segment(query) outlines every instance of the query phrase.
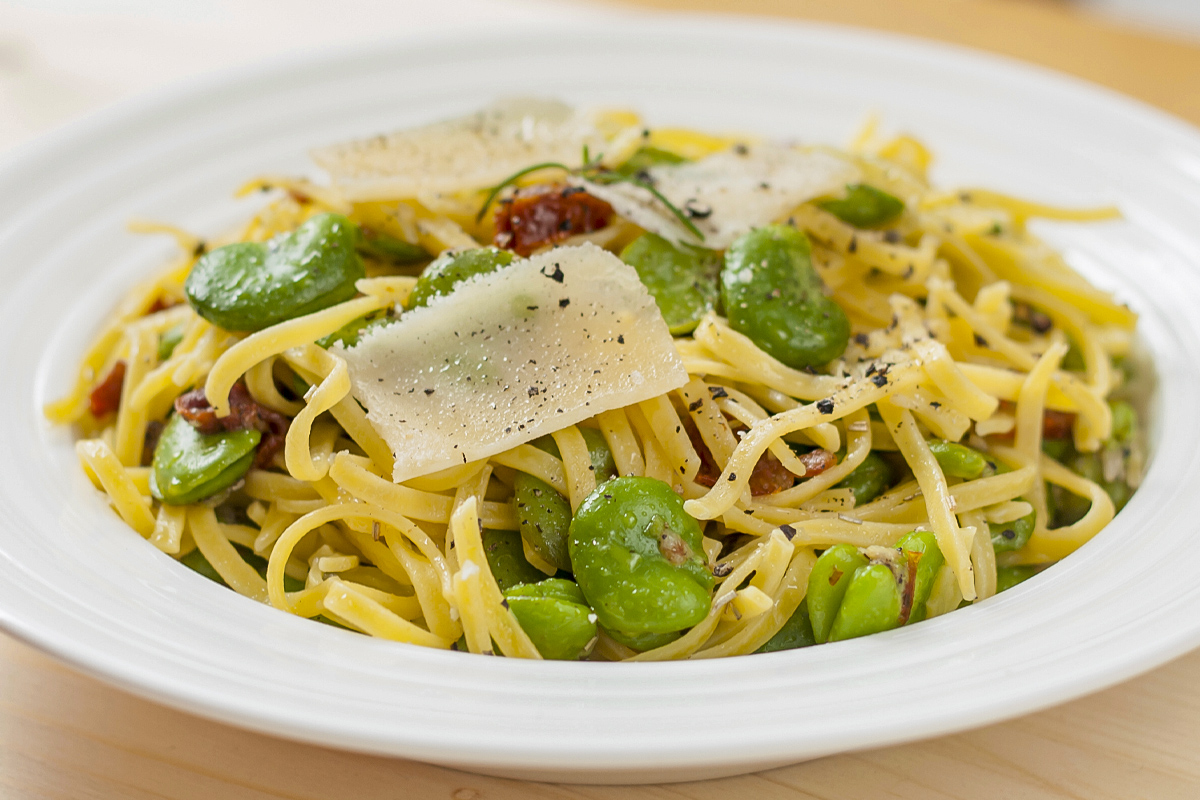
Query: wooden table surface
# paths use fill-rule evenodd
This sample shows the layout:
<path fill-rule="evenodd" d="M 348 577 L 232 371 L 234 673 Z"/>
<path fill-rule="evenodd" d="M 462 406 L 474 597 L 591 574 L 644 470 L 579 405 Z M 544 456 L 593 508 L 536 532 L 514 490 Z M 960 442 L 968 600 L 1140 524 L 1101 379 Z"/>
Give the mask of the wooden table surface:
<path fill-rule="evenodd" d="M 750 776 L 660 787 L 591 787 L 533 784 L 477 776 L 405 761 L 362 756 L 288 742 L 209 722 L 132 697 L 63 666 L 24 645 L 0 635 L 0 795 L 6 798 L 332 798 L 452 798 L 456 800 L 500 800 L 504 798 L 836 798 L 1076 798 L 1126 800 L 1200 797 L 1200 651 L 1124 684 L 1084 699 L 1009 722 L 921 743 L 833 757 Z M 627 0 L 626 6 L 765 14 L 856 24 L 948 41 L 1015 56 L 1103 83 L 1200 123 L 1200 45 L 1131 30 L 1066 9 L 1057 3 L 998 0 Z"/>

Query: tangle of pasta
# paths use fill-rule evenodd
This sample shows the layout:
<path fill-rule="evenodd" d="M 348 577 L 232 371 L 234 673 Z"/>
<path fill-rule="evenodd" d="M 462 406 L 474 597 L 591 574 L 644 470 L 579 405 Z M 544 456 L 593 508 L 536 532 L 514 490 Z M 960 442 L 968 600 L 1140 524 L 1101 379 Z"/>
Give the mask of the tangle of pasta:
<path fill-rule="evenodd" d="M 928 617 L 995 595 L 1000 575 L 1028 574 L 1072 553 L 1106 525 L 1141 473 L 1141 452 L 1133 435 L 1114 436 L 1112 399 L 1121 392 L 1136 315 L 1079 276 L 1025 228 L 1031 217 L 1083 222 L 1115 217 L 1116 210 L 1065 211 L 981 190 L 938 191 L 925 178 L 930 154 L 908 136 L 880 142 L 870 129 L 845 153 L 868 184 L 904 201 L 905 212 L 885 228 L 856 228 L 816 202 L 801 203 L 786 219 L 810 239 L 813 267 L 852 326 L 843 355 L 818 370 L 788 368 L 713 310 L 675 342 L 688 382 L 671 393 L 602 413 L 553 433 L 553 447 L 519 446 L 488 458 L 397 483 L 391 480 L 393 452 L 353 397 L 343 352 L 317 344 L 359 318 L 397 314 L 421 272 L 368 250 L 355 297 L 248 334 L 220 329 L 189 306 L 184 282 L 201 255 L 230 242 L 264 242 L 324 212 L 340 213 L 360 227 L 436 254 L 481 246 L 497 237 L 493 218 L 475 219 L 484 192 L 348 200 L 335 187 L 280 176 L 256 180 L 241 192 L 271 192 L 269 203 L 240 230 L 222 241 L 205 241 L 168 226 L 139 223 L 135 230 L 173 234 L 184 253 L 162 273 L 132 289 L 93 340 L 65 397 L 45 408 L 51 421 L 78 426 L 77 452 L 86 472 L 124 521 L 157 548 L 246 596 L 288 612 L 398 642 L 532 658 L 542 656 L 508 605 L 488 549 L 493 532 L 519 530 L 512 485 L 523 472 L 551 486 L 576 510 L 598 484 L 582 431 L 600 432 L 620 476 L 650 476 L 671 486 L 703 529 L 703 557 L 714 577 L 709 614 L 672 640 L 640 652 L 601 630 L 586 655 L 601 660 L 708 658 L 753 653 L 772 640 L 801 607 L 818 554 L 837 544 L 888 549 L 913 530 L 931 531 L 945 559 L 928 599 Z M 219 417 L 239 381 L 257 407 L 287 420 L 284 446 L 220 494 L 183 504 L 162 503 L 151 494 L 153 440 L 182 395 L 201 386 Z M 637 144 L 696 160 L 736 145 L 735 140 L 662 128 L 643 132 Z M 964 443 L 988 459 L 987 473 L 969 480 L 946 473 L 930 441 Z M 870 457 L 885 461 L 893 477 L 873 498 L 860 503 L 846 479 Z M 616 253 L 643 231 L 619 216 L 564 243 L 586 239 Z M 1033 513 L 1033 532 L 1018 550 L 993 547 L 994 530 Z M 526 187 L 563 179 L 562 169 L 548 166 L 517 181 Z M 528 563 L 549 575 L 557 571 L 525 543 Z M 765 470 L 777 480 L 768 492 L 751 484 Z"/>

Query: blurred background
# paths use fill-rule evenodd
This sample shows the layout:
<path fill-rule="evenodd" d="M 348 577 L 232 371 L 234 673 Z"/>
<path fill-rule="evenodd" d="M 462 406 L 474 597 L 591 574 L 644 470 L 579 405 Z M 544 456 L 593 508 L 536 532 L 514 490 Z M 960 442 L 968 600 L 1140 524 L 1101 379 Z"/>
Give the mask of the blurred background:
<path fill-rule="evenodd" d="M 1155 80 L 1155 70 L 1166 69 L 1174 54 L 1200 47 L 1200 0 L 336 0 L 0 0 L 0 149 L 6 149 L 63 122 L 127 96 L 191 76 L 322 47 L 344 47 L 384 39 L 484 25 L 502 35 L 505 29 L 570 19 L 583 24 L 599 15 L 636 13 L 639 9 L 772 14 L 879 27 L 993 50 L 1067 70 L 1135 94 L 1183 115 L 1200 114 L 1200 78 Z M 1086 52 L 1063 57 L 1081 21 L 1093 35 Z M 1170 46 L 1152 48 L 1153 60 L 1127 52 L 1131 34 L 1139 42 L 1160 40 Z M 1129 85 L 1132 61 L 1137 74 L 1138 86 Z"/>

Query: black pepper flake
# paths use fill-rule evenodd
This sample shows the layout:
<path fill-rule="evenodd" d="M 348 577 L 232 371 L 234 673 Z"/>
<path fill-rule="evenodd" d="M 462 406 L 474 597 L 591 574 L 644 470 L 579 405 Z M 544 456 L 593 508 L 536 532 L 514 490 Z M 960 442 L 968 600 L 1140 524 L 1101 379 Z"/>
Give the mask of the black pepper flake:
<path fill-rule="evenodd" d="M 734 144 L 733 150 L 735 154 L 744 156 L 748 154 L 749 150 L 746 144 L 740 143 Z"/>
<path fill-rule="evenodd" d="M 620 344 L 624 344 L 625 343 L 624 336 L 620 334 L 617 338 L 617 342 Z"/>
<path fill-rule="evenodd" d="M 849 253 L 853 254 L 858 250 L 857 236 L 852 236 L 847 249 Z"/>
<path fill-rule="evenodd" d="M 888 381 L 886 374 L 879 372 L 871 378 L 874 385 L 881 388 L 887 385 Z"/>
<path fill-rule="evenodd" d="M 570 305 L 570 298 L 561 298 L 558 304 L 560 308 L 565 308 Z"/>
<path fill-rule="evenodd" d="M 540 306 L 534 305 L 529 305 L 531 306 L 527 306 L 527 310 L 534 311 L 538 310 Z"/>
<path fill-rule="evenodd" d="M 884 241 L 890 244 L 898 244 L 901 240 L 901 236 L 899 232 L 895 230 L 888 230 L 883 233 Z"/>
<path fill-rule="evenodd" d="M 199 240 L 196 244 L 193 250 L 193 256 L 198 257 L 203 256 L 207 251 L 207 244 L 204 240 Z"/>
<path fill-rule="evenodd" d="M 688 408 L 689 412 L 694 412 L 700 409 L 703 405 L 703 399 L 698 399 L 690 404 L 689 404 Z"/>
<path fill-rule="evenodd" d="M 987 348 L 989 346 L 987 340 L 983 337 L 977 333 L 974 336 L 974 341 L 976 345 L 983 348 Z"/>
<path fill-rule="evenodd" d="M 712 573 L 716 577 L 727 577 L 733 570 L 733 566 L 729 563 L 719 563 L 713 567 Z"/>
<path fill-rule="evenodd" d="M 550 274 L 547 274 L 544 266 L 540 271 L 542 275 L 559 283 L 563 283 L 565 275 L 558 263 L 554 263 L 554 272 Z"/>
<path fill-rule="evenodd" d="M 867 334 L 863 333 L 859 333 L 854 335 L 854 341 L 859 345 L 863 347 L 869 346 L 869 338 Z"/>
<path fill-rule="evenodd" d="M 507 610 L 509 609 L 509 604 L 507 599 L 506 598 L 502 598 L 501 603 L 502 607 Z"/>
<path fill-rule="evenodd" d="M 425 395 L 427 396 L 432 395 L 435 391 L 435 390 L 431 388 L 427 388 L 423 390 Z"/>
<path fill-rule="evenodd" d="M 724 387 L 718 386 L 710 386 L 708 389 L 713 399 L 725 398 L 728 397 L 728 392 Z"/>
<path fill-rule="evenodd" d="M 694 198 L 686 201 L 683 207 L 684 214 L 691 219 L 706 219 L 712 215 L 713 211 L 711 207 L 700 203 Z"/>
<path fill-rule="evenodd" d="M 733 482 L 737 480 L 737 474 L 732 472 L 731 472 L 728 477 L 727 481 Z"/>
<path fill-rule="evenodd" d="M 832 414 L 834 409 L 834 402 L 828 398 L 817 401 L 816 406 L 819 412 L 824 415 Z"/>
<path fill-rule="evenodd" d="M 779 526 L 780 531 L 783 532 L 787 539 L 790 541 L 794 538 L 797 532 L 793 527 L 787 524 L 784 524 Z"/>
<path fill-rule="evenodd" d="M 942 405 L 940 402 L 936 401 L 930 401 L 930 406 L 935 409 L 939 409 Z"/>
<path fill-rule="evenodd" d="M 528 387 L 528 397 L 534 397 L 539 394 L 539 390 L 535 387 Z"/>

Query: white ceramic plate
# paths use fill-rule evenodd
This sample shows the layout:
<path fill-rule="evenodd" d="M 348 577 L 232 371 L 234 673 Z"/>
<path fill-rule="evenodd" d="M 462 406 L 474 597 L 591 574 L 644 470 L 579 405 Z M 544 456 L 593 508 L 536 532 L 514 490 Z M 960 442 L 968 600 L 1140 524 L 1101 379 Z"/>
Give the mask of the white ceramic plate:
<path fill-rule="evenodd" d="M 600 781 L 699 779 L 959 730 L 1049 706 L 1120 681 L 1200 645 L 1200 579 L 1192 556 L 1200 512 L 1200 416 L 1194 412 L 1200 365 L 1200 138 L 1192 129 L 1145 106 L 1056 74 L 951 48 L 843 28 L 676 18 L 496 37 L 483 34 L 373 48 L 243 72 L 121 107 L 26 148 L 0 166 L 0 401 L 6 411 L 0 432 L 0 625 L 86 671 L 147 697 L 226 722 L 302 740 L 515 776 Z M 1143 313 L 1142 336 L 1161 372 L 1152 435 L 1154 457 L 1145 485 L 1115 522 L 1070 559 L 1004 595 L 945 617 L 882 635 L 799 651 L 718 661 L 669 664 L 528 663 L 401 646 L 318 625 L 257 605 L 211 583 L 156 551 L 121 524 L 79 472 L 68 432 L 47 426 L 38 409 L 64 389 L 85 341 L 129 284 L 159 267 L 172 245 L 124 233 L 126 219 L 144 215 L 215 233 L 250 210 L 227 199 L 234 186 L 255 173 L 307 170 L 306 148 L 472 110 L 499 96 L 534 92 L 590 104 L 634 105 L 652 121 L 842 143 L 870 110 L 933 145 L 943 184 L 976 183 L 1063 203 L 1117 202 L 1128 222 L 1043 229 L 1077 266 Z"/>

